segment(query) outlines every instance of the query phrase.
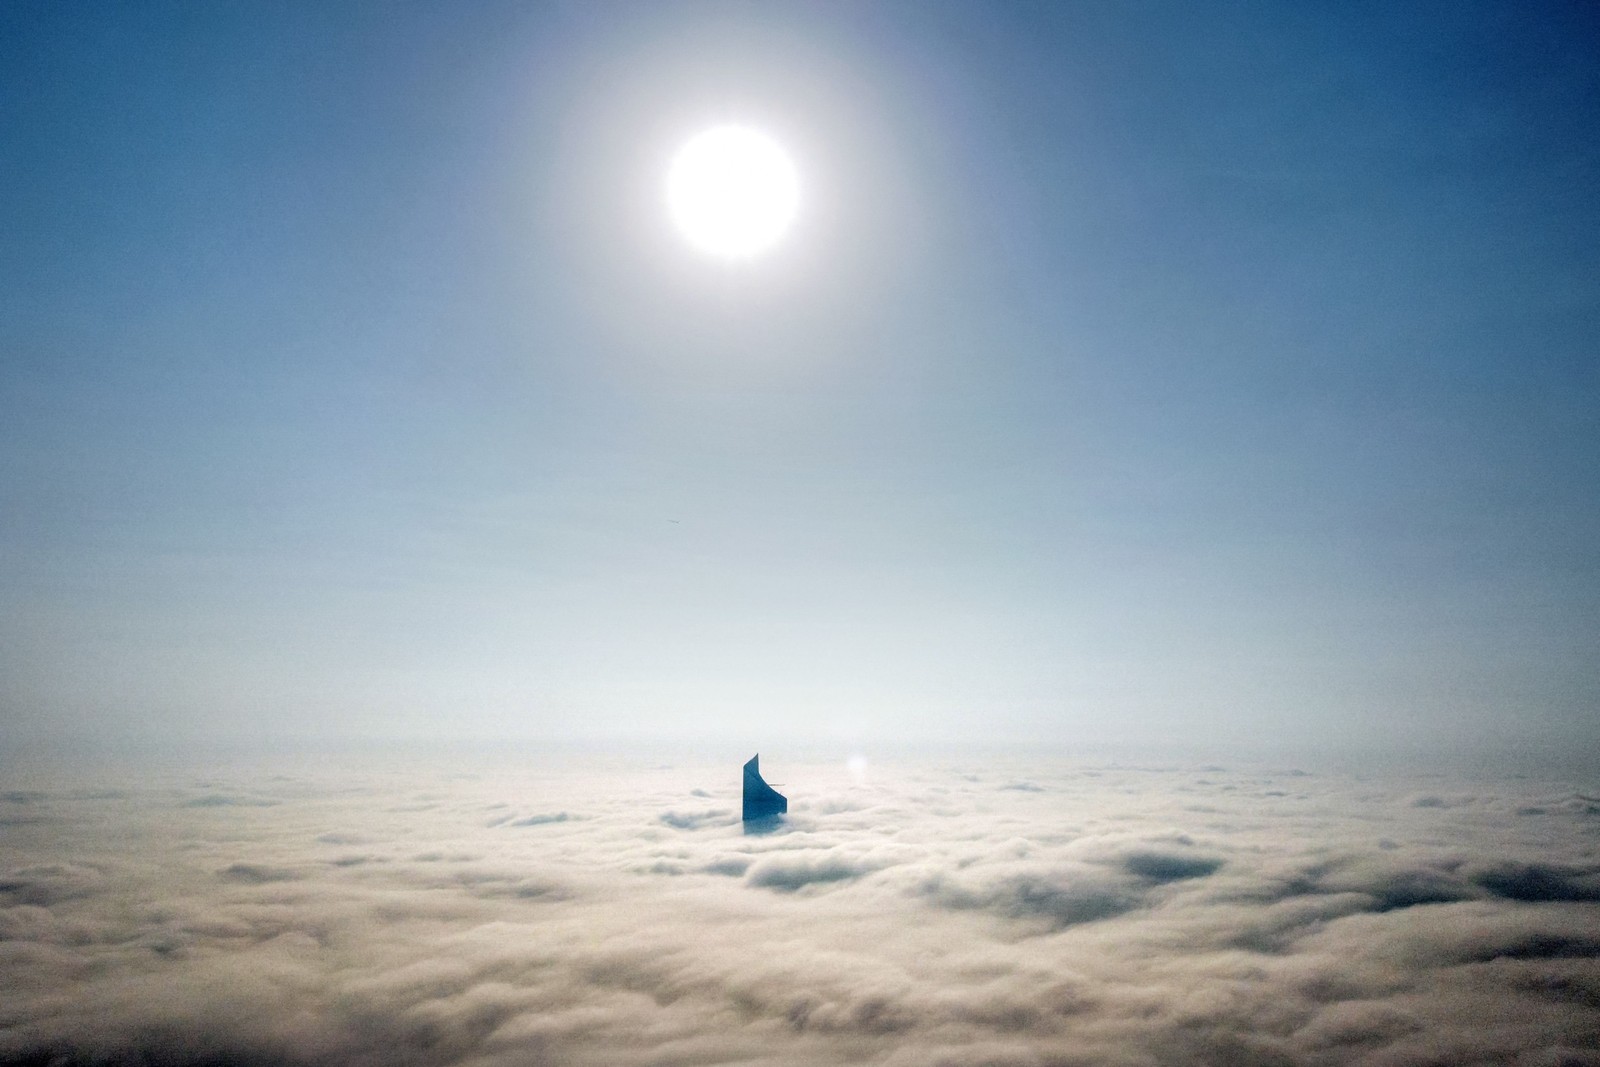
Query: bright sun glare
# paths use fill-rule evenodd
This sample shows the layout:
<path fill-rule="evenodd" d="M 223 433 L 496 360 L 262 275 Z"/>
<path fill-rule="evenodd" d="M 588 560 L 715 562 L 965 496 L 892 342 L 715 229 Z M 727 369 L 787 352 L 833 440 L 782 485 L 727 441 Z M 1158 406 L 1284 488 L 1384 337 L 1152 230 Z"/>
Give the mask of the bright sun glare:
<path fill-rule="evenodd" d="M 706 130 L 689 140 L 678 152 L 667 175 L 666 199 L 672 218 L 690 242 L 701 251 L 726 259 L 743 259 L 767 250 L 783 236 L 796 216 L 799 204 L 799 179 L 789 157 L 775 140 L 760 132 L 743 126 L 727 125 Z"/>

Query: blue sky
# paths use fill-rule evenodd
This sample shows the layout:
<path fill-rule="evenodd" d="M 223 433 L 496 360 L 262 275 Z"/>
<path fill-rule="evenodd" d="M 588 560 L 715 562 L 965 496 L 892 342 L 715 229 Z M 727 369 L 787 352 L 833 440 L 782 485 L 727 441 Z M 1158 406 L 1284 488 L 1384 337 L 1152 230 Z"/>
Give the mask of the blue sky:
<path fill-rule="evenodd" d="M 1584 5 L 989 5 L 35 4 L 0 13 L 0 579 L 0 726 L 18 736 L 784 737 L 853 746 L 904 735 L 942 741 L 1600 749 L 1600 387 L 1594 341 L 1600 334 L 1600 23 Z M 767 129 L 794 154 L 806 197 L 791 239 L 771 256 L 735 267 L 699 260 L 668 226 L 660 186 L 674 146 L 729 118 Z"/>

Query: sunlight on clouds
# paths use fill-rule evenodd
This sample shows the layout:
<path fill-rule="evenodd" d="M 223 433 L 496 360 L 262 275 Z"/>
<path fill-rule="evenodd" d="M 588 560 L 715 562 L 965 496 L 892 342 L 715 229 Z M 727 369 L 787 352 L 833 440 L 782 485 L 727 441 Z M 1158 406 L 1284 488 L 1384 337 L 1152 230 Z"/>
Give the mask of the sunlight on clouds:
<path fill-rule="evenodd" d="M 1441 780 L 1425 805 L 1409 784 L 1287 772 L 976 760 L 877 761 L 869 782 L 859 753 L 844 763 L 783 765 L 792 813 L 781 833 L 746 837 L 737 820 L 737 764 L 620 766 L 616 760 L 400 771 L 350 764 L 323 778 L 258 772 L 0 793 L 7 852 L 0 874 L 0 1063 L 326 1064 L 384 1060 L 423 1064 L 738 1062 L 768 1064 L 1094 1063 L 1144 1067 L 1173 1063 L 1595 1063 L 1600 991 L 1600 799 L 1566 782 Z"/>

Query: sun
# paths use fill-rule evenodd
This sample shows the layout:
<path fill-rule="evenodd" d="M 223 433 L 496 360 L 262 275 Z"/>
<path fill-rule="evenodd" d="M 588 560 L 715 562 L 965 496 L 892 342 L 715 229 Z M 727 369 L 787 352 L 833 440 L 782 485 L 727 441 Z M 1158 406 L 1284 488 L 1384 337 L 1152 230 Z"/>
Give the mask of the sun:
<path fill-rule="evenodd" d="M 703 131 L 686 142 L 674 158 L 667 175 L 666 200 L 672 219 L 690 243 L 701 251 L 726 260 L 742 260 L 769 250 L 789 229 L 799 210 L 800 188 L 797 172 L 785 150 L 768 135 L 745 126 L 725 125 Z"/>

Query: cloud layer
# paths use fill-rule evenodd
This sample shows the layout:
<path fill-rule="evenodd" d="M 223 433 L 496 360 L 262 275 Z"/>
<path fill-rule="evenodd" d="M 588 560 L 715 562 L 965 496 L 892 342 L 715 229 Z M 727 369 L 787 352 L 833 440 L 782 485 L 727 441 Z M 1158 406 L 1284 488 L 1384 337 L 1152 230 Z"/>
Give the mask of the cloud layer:
<path fill-rule="evenodd" d="M 726 766 L 607 767 L 570 761 L 511 772 L 372 767 L 321 776 L 253 774 L 10 790 L 0 798 L 0 1062 L 11 1064 L 539 1064 L 1240 1065 L 1600 1064 L 1600 799 L 1577 783 L 1364 780 L 1287 772 L 932 762 L 876 765 L 867 773 L 765 759 L 791 798 L 791 818 L 774 834 L 741 832 L 736 753 Z"/>

